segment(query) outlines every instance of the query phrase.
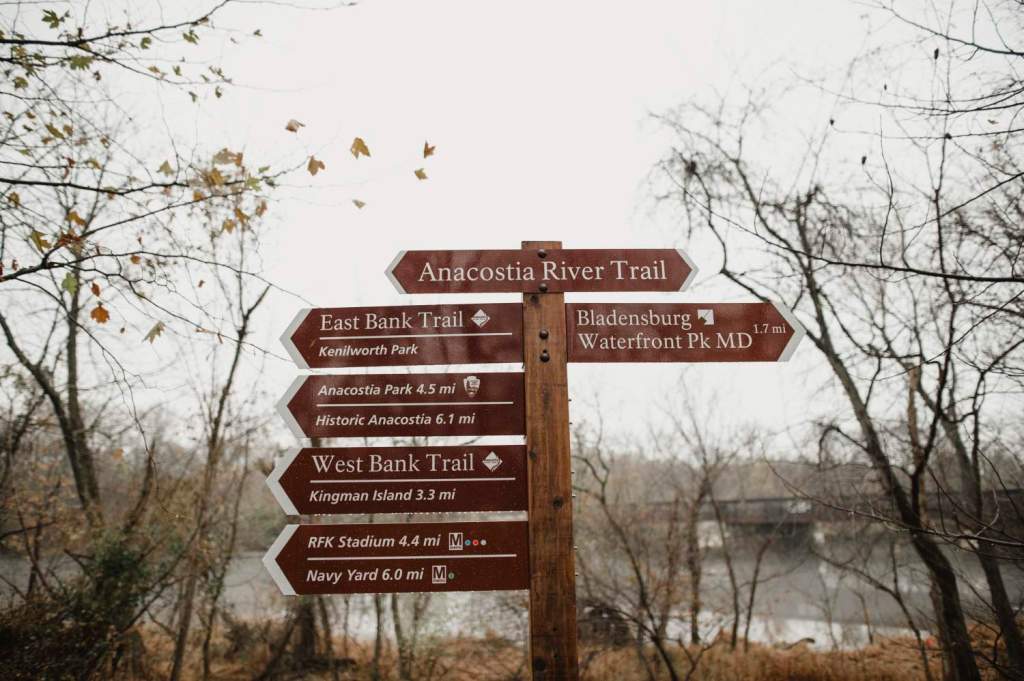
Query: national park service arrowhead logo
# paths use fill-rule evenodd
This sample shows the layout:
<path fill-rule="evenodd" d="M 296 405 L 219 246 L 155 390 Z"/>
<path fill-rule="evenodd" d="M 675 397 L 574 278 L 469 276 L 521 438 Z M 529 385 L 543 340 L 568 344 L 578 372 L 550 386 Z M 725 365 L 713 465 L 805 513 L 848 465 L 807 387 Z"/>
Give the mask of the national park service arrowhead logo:
<path fill-rule="evenodd" d="M 469 397 L 474 398 L 478 392 L 482 381 L 474 375 L 464 377 L 463 383 L 465 391 Z"/>
<path fill-rule="evenodd" d="M 483 464 L 491 471 L 495 470 L 501 465 L 502 461 L 495 453 L 496 452 L 491 451 L 483 460 Z"/>

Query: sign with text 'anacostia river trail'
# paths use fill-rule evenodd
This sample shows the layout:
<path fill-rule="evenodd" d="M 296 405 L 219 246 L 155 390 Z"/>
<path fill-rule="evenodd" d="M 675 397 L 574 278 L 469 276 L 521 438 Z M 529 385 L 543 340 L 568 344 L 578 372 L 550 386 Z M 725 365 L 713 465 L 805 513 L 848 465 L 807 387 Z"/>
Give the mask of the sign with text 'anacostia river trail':
<path fill-rule="evenodd" d="M 297 449 L 278 459 L 266 482 L 283 509 L 288 515 L 325 514 L 410 513 L 525 511 L 527 506 L 526 451 L 523 445 L 309 448 Z"/>
<path fill-rule="evenodd" d="M 696 274 L 696 268 L 686 254 L 676 249 L 524 249 L 508 250 L 401 251 L 387 269 L 387 274 L 400 293 L 564 292 L 678 291 L 684 289 Z"/>
<path fill-rule="evenodd" d="M 480 372 L 475 374 L 461 373 L 310 375 L 296 378 L 278 405 L 279 412 L 297 436 L 310 438 L 505 435 L 523 435 L 525 427 L 523 373 Z"/>
<path fill-rule="evenodd" d="M 481 303 L 483 304 L 329 308 L 304 309 L 299 312 L 282 337 L 282 342 L 292 358 L 302 368 L 329 368 L 494 363 L 517 363 L 522 361 L 522 309 L 519 303 Z"/>
<path fill-rule="evenodd" d="M 477 522 L 287 525 L 264 556 L 263 563 L 284 595 L 381 593 L 445 591 L 521 590 L 529 588 L 527 521 L 483 521 Z"/>

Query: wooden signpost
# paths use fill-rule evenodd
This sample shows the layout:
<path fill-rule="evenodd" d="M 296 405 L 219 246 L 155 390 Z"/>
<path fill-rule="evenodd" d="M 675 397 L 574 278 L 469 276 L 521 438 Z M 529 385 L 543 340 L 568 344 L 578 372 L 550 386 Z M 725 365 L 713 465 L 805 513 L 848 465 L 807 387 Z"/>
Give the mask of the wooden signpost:
<path fill-rule="evenodd" d="M 323 514 L 409 513 L 527 511 L 526 447 L 513 445 L 472 446 L 312 448 L 297 449 L 277 461 L 266 483 L 287 515 Z"/>
<path fill-rule="evenodd" d="M 267 483 L 288 515 L 527 511 L 527 521 L 287 525 L 263 560 L 284 594 L 339 594 L 424 591 L 529 590 L 530 662 L 533 680 L 578 680 L 577 637 L 567 373 L 568 362 L 773 362 L 789 360 L 804 331 L 789 310 L 771 303 L 564 303 L 564 292 L 679 291 L 692 282 L 696 269 L 685 254 L 674 249 L 562 250 L 560 242 L 523 242 L 520 250 L 402 251 L 386 271 L 400 293 L 522 292 L 522 303 L 310 309 L 300 312 L 281 339 L 296 363 L 305 369 L 523 362 L 524 372 L 307 375 L 294 380 L 278 409 L 298 438 L 525 435 L 525 445 L 484 445 L 317 447 L 295 450 L 278 461 Z"/>

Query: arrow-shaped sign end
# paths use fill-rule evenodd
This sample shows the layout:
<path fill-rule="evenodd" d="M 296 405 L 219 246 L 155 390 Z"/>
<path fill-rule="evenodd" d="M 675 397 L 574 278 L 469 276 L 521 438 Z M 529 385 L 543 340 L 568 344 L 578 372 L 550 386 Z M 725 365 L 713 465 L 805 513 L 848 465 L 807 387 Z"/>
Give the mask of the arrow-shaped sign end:
<path fill-rule="evenodd" d="M 790 309 L 778 302 L 772 300 L 772 304 L 794 332 L 787 343 L 777 361 L 788 361 L 803 338 L 806 333 L 804 328 Z"/>
<path fill-rule="evenodd" d="M 279 414 L 296 437 L 302 439 L 307 437 L 294 417 L 288 408 L 288 404 L 298 391 L 307 377 L 301 374 L 295 378 L 277 404 L 276 408 Z"/>
<path fill-rule="evenodd" d="M 695 278 L 698 272 L 698 268 L 695 262 L 681 249 L 675 249 L 681 258 L 686 264 L 690 268 L 688 273 L 679 290 L 683 291 L 687 290 Z"/>
<path fill-rule="evenodd" d="M 292 340 L 292 336 L 301 324 L 312 311 L 312 308 L 304 308 L 300 310 L 281 336 L 280 340 L 287 353 L 300 368 L 308 370 L 309 366 Z"/>
<path fill-rule="evenodd" d="M 288 515 L 295 516 L 300 515 L 294 504 L 283 488 L 280 483 L 280 478 L 288 469 L 301 450 L 297 448 L 293 448 L 280 457 L 276 459 L 274 468 L 268 476 L 266 482 L 267 485 L 284 512 Z"/>
<path fill-rule="evenodd" d="M 394 271 L 406 254 L 407 250 L 401 250 L 386 268 L 385 273 L 388 278 L 399 293 L 404 294 L 408 293 L 404 288 L 395 275 Z"/>
<path fill-rule="evenodd" d="M 281 591 L 284 596 L 295 596 L 296 592 L 279 566 L 276 559 L 287 543 L 298 528 L 298 525 L 290 524 L 285 526 L 280 534 L 263 557 L 263 563 L 268 572 Z"/>

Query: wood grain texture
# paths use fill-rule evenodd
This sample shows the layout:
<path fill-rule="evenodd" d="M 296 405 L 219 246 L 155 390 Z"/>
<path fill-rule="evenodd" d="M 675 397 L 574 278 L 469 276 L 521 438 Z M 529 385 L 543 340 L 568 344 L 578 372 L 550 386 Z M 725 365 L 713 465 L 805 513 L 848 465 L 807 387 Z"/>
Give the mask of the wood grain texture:
<path fill-rule="evenodd" d="M 560 293 L 543 293 L 524 292 L 523 305 L 526 408 L 526 437 L 528 457 L 530 568 L 530 657 L 534 681 L 575 681 L 578 677 L 575 575 L 573 542 L 572 489 L 568 408 L 566 335 L 564 295 Z M 560 249 L 561 242 L 531 242 L 522 243 L 523 249 Z"/>

